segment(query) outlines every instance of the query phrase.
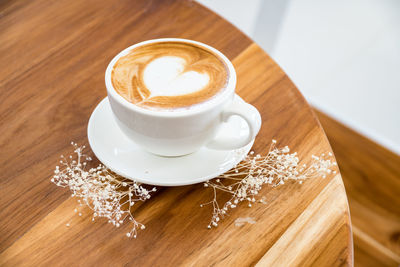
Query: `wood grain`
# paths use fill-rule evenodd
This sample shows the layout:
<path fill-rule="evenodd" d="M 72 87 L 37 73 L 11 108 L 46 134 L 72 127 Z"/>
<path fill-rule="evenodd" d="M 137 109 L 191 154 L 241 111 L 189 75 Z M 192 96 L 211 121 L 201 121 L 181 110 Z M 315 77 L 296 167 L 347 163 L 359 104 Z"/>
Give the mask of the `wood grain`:
<path fill-rule="evenodd" d="M 344 240 L 348 237 L 348 233 L 342 222 L 343 215 L 347 213 L 347 206 L 342 204 L 346 203 L 343 193 L 343 185 L 341 181 L 340 176 L 336 176 L 320 193 L 310 204 L 306 210 L 294 221 L 284 233 L 261 259 L 256 266 L 307 266 L 311 265 L 322 266 L 331 266 L 340 262 L 346 262 L 346 258 L 347 254 L 345 252 L 341 255 L 336 254 L 334 244 L 340 240 Z M 328 254 L 322 259 L 317 257 L 322 253 L 332 250 L 333 254 Z M 330 240 L 326 244 L 322 245 L 319 240 Z M 340 203 L 339 205 L 332 207 L 332 203 Z M 287 257 L 287 255 L 292 255 L 295 257 Z M 333 244 L 332 248 L 328 247 Z M 324 216 L 319 215 L 324 214 Z"/>
<path fill-rule="evenodd" d="M 352 217 L 353 230 L 355 242 L 355 263 L 360 266 L 399 266 L 400 260 L 400 157 L 343 125 L 318 110 L 317 113 L 331 143 L 341 170 L 349 199 L 350 210 Z"/>
<path fill-rule="evenodd" d="M 42 266 L 57 265 L 132 265 L 138 266 L 163 265 L 194 265 L 198 266 L 223 265 L 247 266 L 268 261 L 307 264 L 352 265 L 352 240 L 345 192 L 340 175 L 308 181 L 301 186 L 290 183 L 283 187 L 262 189 L 268 202 L 249 209 L 243 206 L 236 209 L 215 230 L 206 229 L 211 210 L 204 208 L 200 209 L 199 204 L 209 200 L 212 193 L 197 185 L 161 189 L 152 199 L 139 206 L 135 211 L 136 218 L 147 226 L 134 241 L 123 236 L 129 225 L 114 229 L 103 220 L 92 223 L 88 209 L 82 208 L 82 217 L 74 216 L 75 199 L 69 198 L 69 192 L 50 183 L 50 177 L 60 155 L 71 153 L 70 142 L 87 143 L 86 130 L 87 121 L 96 104 L 105 96 L 104 72 L 108 62 L 119 51 L 130 45 L 143 40 L 164 37 L 182 37 L 207 43 L 221 51 L 233 61 L 238 75 L 238 93 L 261 111 L 263 126 L 253 148 L 256 153 L 265 153 L 272 139 L 277 139 L 280 145 L 288 145 L 307 161 L 311 155 L 331 151 L 329 143 L 313 112 L 296 88 L 280 68 L 255 44 L 231 25 L 207 9 L 192 1 L 96 1 L 39 0 L 35 1 L 7 1 L 2 3 L 0 26 L 0 94 L 2 101 L 0 108 L 0 196 L 0 265 L 12 266 L 21 265 Z M 258 222 L 254 225 L 234 226 L 235 218 L 251 216 Z M 295 235 L 303 236 L 312 243 L 302 252 L 298 252 L 304 245 Z M 291 239 L 285 261 L 276 246 L 286 246 Z M 333 223 L 323 216 L 332 216 Z M 318 227 L 312 228 L 315 222 L 319 222 Z M 68 221 L 72 227 L 65 226 Z"/>

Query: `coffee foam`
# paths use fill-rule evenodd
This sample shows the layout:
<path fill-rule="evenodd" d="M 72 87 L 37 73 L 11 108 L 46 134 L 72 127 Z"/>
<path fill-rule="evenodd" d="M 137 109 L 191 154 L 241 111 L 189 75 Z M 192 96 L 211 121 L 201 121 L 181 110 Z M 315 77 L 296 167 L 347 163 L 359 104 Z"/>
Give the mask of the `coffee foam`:
<path fill-rule="evenodd" d="M 150 62 L 143 71 L 143 79 L 144 83 L 151 93 L 151 96 L 177 96 L 192 93 L 200 90 L 208 85 L 210 79 L 207 73 L 201 73 L 194 71 L 190 71 L 184 72 L 184 70 L 186 63 L 183 58 L 170 56 L 163 56 L 165 57 L 160 57 Z"/>
<path fill-rule="evenodd" d="M 117 60 L 112 71 L 111 78 L 114 89 L 123 97 L 130 102 L 143 108 L 159 110 L 167 110 L 186 109 L 209 101 L 225 89 L 229 78 L 228 69 L 225 63 L 220 58 L 210 51 L 198 46 L 187 43 L 179 42 L 161 42 L 141 46 L 133 49 Z"/>

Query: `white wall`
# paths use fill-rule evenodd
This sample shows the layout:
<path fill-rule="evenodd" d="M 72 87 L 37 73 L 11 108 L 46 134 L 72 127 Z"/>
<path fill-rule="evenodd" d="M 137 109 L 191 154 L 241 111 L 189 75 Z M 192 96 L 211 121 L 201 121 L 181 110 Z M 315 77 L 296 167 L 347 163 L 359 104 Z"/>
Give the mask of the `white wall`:
<path fill-rule="evenodd" d="M 200 0 L 196 1 L 204 5 L 226 19 L 233 24 L 243 32 L 251 37 L 257 22 L 257 14 L 259 13 L 262 0 Z"/>
<path fill-rule="evenodd" d="M 240 28 L 262 46 L 282 67 L 312 104 L 335 118 L 390 149 L 400 154 L 400 1 L 396 0 L 286 0 L 282 1 L 274 0 L 250 0 L 246 1 L 238 0 L 225 1 L 217 0 L 199 0 Z"/>

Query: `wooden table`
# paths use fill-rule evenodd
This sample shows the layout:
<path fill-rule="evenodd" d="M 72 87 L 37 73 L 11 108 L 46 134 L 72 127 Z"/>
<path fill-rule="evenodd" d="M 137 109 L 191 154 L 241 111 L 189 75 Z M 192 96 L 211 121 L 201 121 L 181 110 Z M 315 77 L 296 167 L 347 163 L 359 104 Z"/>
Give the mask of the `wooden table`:
<path fill-rule="evenodd" d="M 92 224 L 90 211 L 82 209 L 83 217 L 74 215 L 76 200 L 71 198 L 69 191 L 49 183 L 52 172 L 61 154 L 71 154 L 70 140 L 87 145 L 86 130 L 88 119 L 93 109 L 106 94 L 104 82 L 104 71 L 111 58 L 127 46 L 144 40 L 163 37 L 180 37 L 201 41 L 219 49 L 233 61 L 238 75 L 237 93 L 260 110 L 263 120 L 263 126 L 253 148 L 256 153 L 264 153 L 273 138 L 299 152 L 302 158 L 309 159 L 310 155 L 332 151 L 322 128 L 304 98 L 277 64 L 251 40 L 227 22 L 194 1 L 69 0 L 3 1 L 0 6 L 0 92 L 1 96 L 0 115 L 0 266 L 29 265 L 95 265 L 172 266 L 177 264 L 203 266 L 242 266 L 258 264 L 262 266 L 317 266 L 352 265 L 352 237 L 347 200 L 340 174 L 332 175 L 324 179 L 307 180 L 302 186 L 291 182 L 279 188 L 265 188 L 262 192 L 268 204 L 259 204 L 250 209 L 243 205 L 234 210 L 216 229 L 206 230 L 211 211 L 206 208 L 199 209 L 199 204 L 210 199 L 210 193 L 200 185 L 160 189 L 157 194 L 138 208 L 135 213 L 137 219 L 148 226 L 135 240 L 124 237 L 130 226 L 126 224 L 119 228 L 114 228 L 103 219 Z M 258 223 L 238 227 L 233 223 L 237 217 L 253 217 Z M 66 222 L 71 222 L 71 227 L 66 227 Z"/>

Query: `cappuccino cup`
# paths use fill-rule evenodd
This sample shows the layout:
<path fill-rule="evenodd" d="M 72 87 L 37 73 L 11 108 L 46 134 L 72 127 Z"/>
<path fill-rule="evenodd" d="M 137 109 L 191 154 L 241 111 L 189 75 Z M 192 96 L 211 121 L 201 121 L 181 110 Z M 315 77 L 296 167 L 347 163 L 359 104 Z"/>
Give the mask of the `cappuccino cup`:
<path fill-rule="evenodd" d="M 236 78 L 236 72 L 231 62 L 219 51 L 205 44 L 191 40 L 176 38 L 164 38 L 145 41 L 128 47 L 113 58 L 106 69 L 105 80 L 109 102 L 115 119 L 122 132 L 132 141 L 147 151 L 160 156 L 182 156 L 195 152 L 204 146 L 212 149 L 223 150 L 231 150 L 240 148 L 250 143 L 257 135 L 261 126 L 261 119 L 258 109 L 235 96 Z M 247 136 L 243 136 L 238 133 L 229 133 L 239 138 L 216 138 L 220 126 L 232 116 L 239 116 L 247 123 L 249 131 Z"/>

